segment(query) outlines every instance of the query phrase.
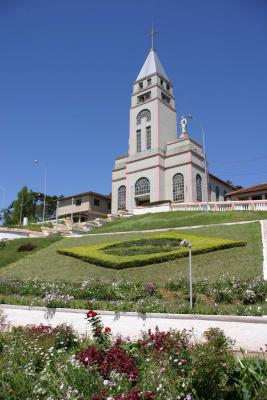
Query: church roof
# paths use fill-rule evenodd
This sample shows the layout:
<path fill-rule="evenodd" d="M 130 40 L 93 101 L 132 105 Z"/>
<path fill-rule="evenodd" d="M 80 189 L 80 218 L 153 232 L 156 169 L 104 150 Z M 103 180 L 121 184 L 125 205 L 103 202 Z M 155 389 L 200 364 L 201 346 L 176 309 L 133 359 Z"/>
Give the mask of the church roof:
<path fill-rule="evenodd" d="M 167 80 L 169 80 L 167 75 L 161 63 L 155 50 L 151 49 L 139 74 L 136 80 L 138 80 L 137 81 L 155 73 L 157 73 Z"/>

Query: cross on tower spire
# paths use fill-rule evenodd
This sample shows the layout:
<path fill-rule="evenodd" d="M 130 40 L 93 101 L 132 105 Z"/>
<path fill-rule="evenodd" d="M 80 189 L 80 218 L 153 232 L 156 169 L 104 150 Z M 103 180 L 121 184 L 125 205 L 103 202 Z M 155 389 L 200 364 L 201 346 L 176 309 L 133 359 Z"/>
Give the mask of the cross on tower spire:
<path fill-rule="evenodd" d="M 151 36 L 151 49 L 154 50 L 154 38 L 157 33 L 158 32 L 154 31 L 154 27 L 152 24 L 152 29 L 150 34 L 148 35 Z"/>

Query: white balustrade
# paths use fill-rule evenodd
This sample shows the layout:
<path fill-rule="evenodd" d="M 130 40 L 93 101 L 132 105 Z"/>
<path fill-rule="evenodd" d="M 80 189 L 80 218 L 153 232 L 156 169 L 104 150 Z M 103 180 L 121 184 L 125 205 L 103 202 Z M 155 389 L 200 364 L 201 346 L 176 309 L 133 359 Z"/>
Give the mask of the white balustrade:
<path fill-rule="evenodd" d="M 171 207 L 173 211 L 219 211 L 217 212 L 224 211 L 267 211 L 267 200 L 249 200 L 247 201 L 231 201 L 209 202 L 203 202 L 181 203 L 172 203 Z"/>

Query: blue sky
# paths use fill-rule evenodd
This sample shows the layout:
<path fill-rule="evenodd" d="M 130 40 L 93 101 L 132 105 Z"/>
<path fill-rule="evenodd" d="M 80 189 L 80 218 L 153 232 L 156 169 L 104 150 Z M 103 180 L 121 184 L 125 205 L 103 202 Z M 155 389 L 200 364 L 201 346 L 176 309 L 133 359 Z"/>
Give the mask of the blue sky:
<path fill-rule="evenodd" d="M 201 122 L 206 131 L 207 149 L 210 171 L 225 179 L 230 178 L 234 183 L 246 185 L 267 181 L 267 54 L 266 50 L 267 34 L 267 2 L 263 0 L 112 0 L 38 0 L 0 0 L 0 184 L 6 188 L 5 207 L 13 200 L 18 190 L 25 184 L 36 191 L 43 191 L 43 170 L 31 161 L 37 157 L 48 167 L 48 194 L 68 194 L 91 190 L 109 194 L 111 188 L 111 169 L 115 157 L 126 152 L 128 143 L 130 97 L 133 84 L 150 48 L 148 34 L 153 21 L 158 33 L 156 40 L 156 48 L 161 61 L 174 86 L 178 116 L 190 112 Z M 191 122 L 188 130 L 196 140 L 201 140 L 201 134 L 198 124 Z"/>

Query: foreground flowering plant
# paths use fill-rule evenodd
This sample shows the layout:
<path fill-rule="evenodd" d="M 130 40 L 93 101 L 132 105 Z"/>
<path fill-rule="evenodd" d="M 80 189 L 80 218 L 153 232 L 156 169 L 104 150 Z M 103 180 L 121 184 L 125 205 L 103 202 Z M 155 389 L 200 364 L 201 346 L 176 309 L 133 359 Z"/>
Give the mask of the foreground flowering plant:
<path fill-rule="evenodd" d="M 263 357 L 259 357 L 254 360 L 243 355 L 241 359 L 237 358 L 232 349 L 233 342 L 219 329 L 211 328 L 205 332 L 201 341 L 197 342 L 192 331 L 159 330 L 144 332 L 138 340 L 122 339 L 113 339 L 111 328 L 104 326 L 98 313 L 91 309 L 85 314 L 91 329 L 91 337 L 80 339 L 71 327 L 63 325 L 54 328 L 49 325 L 30 325 L 24 328 L 20 327 L 0 331 L 0 399 L 7 400 L 175 400 L 266 400 L 267 386 L 267 360 Z M 267 348 L 261 351 L 264 355 Z"/>

